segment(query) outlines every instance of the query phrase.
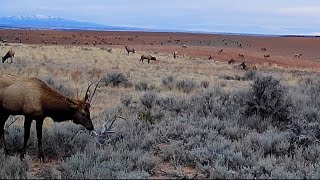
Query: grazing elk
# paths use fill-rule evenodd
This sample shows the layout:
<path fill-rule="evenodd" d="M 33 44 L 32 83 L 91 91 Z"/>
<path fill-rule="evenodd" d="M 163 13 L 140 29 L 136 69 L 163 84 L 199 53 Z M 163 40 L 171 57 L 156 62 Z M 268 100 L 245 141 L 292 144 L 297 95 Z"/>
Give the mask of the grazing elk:
<path fill-rule="evenodd" d="M 252 68 L 253 71 L 256 71 L 257 70 L 257 66 L 255 64 Z"/>
<path fill-rule="evenodd" d="M 232 57 L 228 62 L 228 64 L 234 64 L 235 62 L 235 61 Z"/>
<path fill-rule="evenodd" d="M 246 64 L 244 63 L 246 62 L 242 62 L 239 66 L 240 67 L 244 70 L 248 69 L 247 68 Z"/>
<path fill-rule="evenodd" d="M 4 125 L 10 115 L 25 115 L 24 128 L 24 143 L 21 151 L 20 158 L 23 159 L 26 152 L 27 144 L 30 134 L 30 128 L 33 120 L 36 120 L 36 125 L 38 144 L 38 157 L 44 162 L 44 157 L 42 147 L 42 130 L 43 122 L 46 117 L 50 117 L 56 122 L 61 122 L 71 120 L 76 124 L 80 124 L 90 131 L 95 130 L 90 115 L 90 108 L 94 94 L 98 85 L 101 80 L 97 83 L 92 95 L 89 99 L 90 88 L 95 82 L 89 85 L 86 91 L 84 99 L 73 99 L 63 95 L 46 84 L 42 81 L 36 78 L 23 78 L 10 74 L 5 74 L 0 77 L 0 139 L 4 140 Z M 7 152 L 5 145 L 5 152 Z"/>
<path fill-rule="evenodd" d="M 11 60 L 11 64 L 13 61 L 13 60 L 15 52 L 13 50 L 9 50 L 5 55 L 5 56 L 2 57 L 2 63 L 4 63 L 9 57 Z"/>
<path fill-rule="evenodd" d="M 262 51 L 267 51 L 267 49 L 265 48 L 261 48 Z"/>
<path fill-rule="evenodd" d="M 125 46 L 125 48 L 128 54 L 128 56 L 130 52 L 135 53 L 135 48 L 130 48 L 132 47 Z"/>
<path fill-rule="evenodd" d="M 300 54 L 296 54 L 295 53 L 294 58 L 300 58 L 302 55 L 302 53 L 298 53 Z"/>
<path fill-rule="evenodd" d="M 265 57 L 263 58 L 267 58 L 272 57 L 268 54 L 263 56 Z"/>
<path fill-rule="evenodd" d="M 182 48 L 187 48 L 187 45 L 182 45 Z"/>
<path fill-rule="evenodd" d="M 244 55 L 242 54 L 237 55 L 239 56 L 239 57 L 244 59 Z"/>
<path fill-rule="evenodd" d="M 223 51 L 223 49 L 222 49 L 218 51 L 218 54 L 221 54 Z"/>
<path fill-rule="evenodd" d="M 174 51 L 173 56 L 175 58 L 177 58 L 177 51 Z"/>
<path fill-rule="evenodd" d="M 148 60 L 148 64 L 150 64 L 150 60 L 158 61 L 156 59 L 156 57 L 154 57 L 149 54 L 142 54 L 142 55 L 140 59 L 139 63 L 142 62 L 143 64 L 144 59 L 147 59 Z"/>

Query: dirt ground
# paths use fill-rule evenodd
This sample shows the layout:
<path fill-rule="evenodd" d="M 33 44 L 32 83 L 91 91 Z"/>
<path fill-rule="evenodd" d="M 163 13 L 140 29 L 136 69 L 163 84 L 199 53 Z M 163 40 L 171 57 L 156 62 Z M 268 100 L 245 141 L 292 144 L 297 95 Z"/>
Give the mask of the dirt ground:
<path fill-rule="evenodd" d="M 110 31 L 76 31 L 48 30 L 22 30 L 16 29 L 12 30 L 6 29 L 0 29 L 0 38 L 10 43 L 39 44 L 48 45 L 52 44 L 65 45 L 73 45 L 122 48 L 126 45 L 133 47 L 138 51 L 149 51 L 153 53 L 159 52 L 172 54 L 175 50 L 180 55 L 193 57 L 208 58 L 212 56 L 214 60 L 226 62 L 233 58 L 237 62 L 245 62 L 251 66 L 258 64 L 264 64 L 271 65 L 276 64 L 279 66 L 295 68 L 305 68 L 320 69 L 320 38 L 314 37 L 277 37 L 255 36 L 233 35 L 205 34 L 179 33 L 134 32 Z M 293 56 L 302 52 L 302 56 L 298 58 Z M 243 54 L 244 58 L 240 57 L 239 54 Z M 260 48 L 266 48 L 265 52 Z M 270 57 L 264 57 L 264 55 L 270 55 Z M 223 49 L 221 53 L 218 52 Z"/>

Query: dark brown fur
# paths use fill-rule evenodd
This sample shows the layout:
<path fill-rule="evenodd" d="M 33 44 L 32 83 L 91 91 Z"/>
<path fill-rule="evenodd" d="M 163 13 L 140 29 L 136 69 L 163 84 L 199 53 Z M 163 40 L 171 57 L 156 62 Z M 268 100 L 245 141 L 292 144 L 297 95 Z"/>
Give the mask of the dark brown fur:
<path fill-rule="evenodd" d="M 245 63 L 243 62 L 238 66 L 245 70 L 247 69 L 247 67 Z"/>

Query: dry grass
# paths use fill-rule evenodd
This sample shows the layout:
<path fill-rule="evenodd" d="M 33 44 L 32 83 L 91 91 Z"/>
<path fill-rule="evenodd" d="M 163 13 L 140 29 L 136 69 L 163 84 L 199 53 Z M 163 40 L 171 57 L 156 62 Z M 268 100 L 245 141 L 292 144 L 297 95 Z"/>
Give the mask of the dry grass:
<path fill-rule="evenodd" d="M 116 72 L 122 72 L 132 83 L 144 81 L 157 87 L 161 87 L 162 78 L 171 75 L 178 79 L 183 79 L 192 80 L 199 83 L 204 80 L 212 84 L 222 84 L 227 89 L 238 88 L 249 84 L 243 81 L 227 81 L 218 77 L 225 75 L 232 76 L 243 75 L 244 71 L 235 69 L 234 67 L 226 64 L 203 59 L 196 58 L 180 57 L 175 59 L 170 55 L 159 53 L 154 55 L 160 60 L 152 61 L 149 65 L 145 62 L 144 64 L 139 63 L 140 55 L 147 52 L 138 52 L 134 54 L 127 55 L 124 49 L 113 49 L 112 53 L 92 47 L 85 48 L 74 46 L 52 46 L 11 44 L 11 47 L 0 46 L 0 54 L 5 53 L 9 48 L 16 50 L 15 62 L 10 65 L 6 63 L 1 65 L 1 73 L 12 73 L 27 77 L 36 77 L 40 78 L 49 77 L 54 77 L 55 79 L 68 81 L 74 90 L 78 89 L 84 91 L 88 83 L 109 73 Z M 130 88 L 119 88 L 115 89 L 110 87 L 102 87 L 98 90 L 93 112 L 97 112 L 102 109 L 111 106 L 116 103 L 119 103 L 119 99 L 122 94 L 129 94 L 133 92 L 134 87 Z"/>

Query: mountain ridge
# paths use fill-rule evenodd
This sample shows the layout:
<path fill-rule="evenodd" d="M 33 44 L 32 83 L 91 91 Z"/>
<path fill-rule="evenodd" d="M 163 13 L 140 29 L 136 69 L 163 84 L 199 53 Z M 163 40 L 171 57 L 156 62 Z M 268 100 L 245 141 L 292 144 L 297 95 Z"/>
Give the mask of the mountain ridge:
<path fill-rule="evenodd" d="M 116 26 L 111 26 L 88 22 L 82 22 L 74 20 L 64 18 L 60 17 L 49 16 L 39 15 L 33 15 L 31 16 L 12 16 L 0 17 L 0 27 L 19 28 L 29 28 L 34 29 L 32 28 L 43 29 L 73 29 L 94 30 L 146 30 L 148 29 L 136 27 Z"/>

